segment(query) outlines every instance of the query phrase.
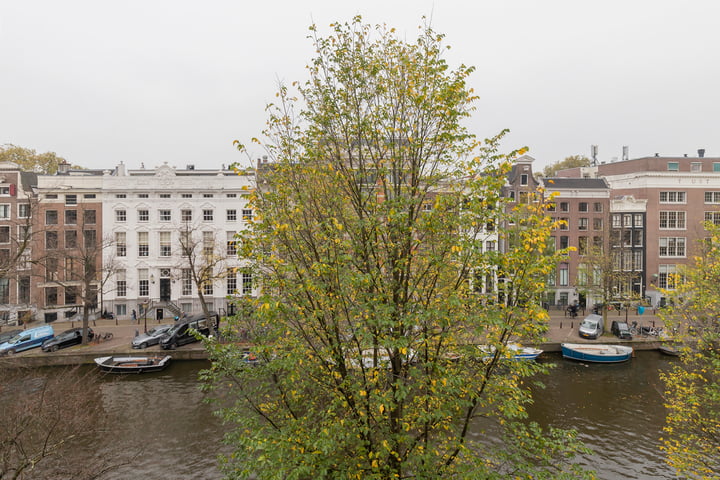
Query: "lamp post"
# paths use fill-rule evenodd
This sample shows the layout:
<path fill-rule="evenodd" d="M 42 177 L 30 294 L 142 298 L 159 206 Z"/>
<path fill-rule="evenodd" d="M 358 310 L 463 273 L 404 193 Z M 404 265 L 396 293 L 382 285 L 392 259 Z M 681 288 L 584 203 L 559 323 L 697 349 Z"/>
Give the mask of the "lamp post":
<path fill-rule="evenodd" d="M 148 304 L 147 302 L 141 305 L 143 305 L 144 329 L 144 333 L 148 334 L 147 333 L 147 310 Z"/>

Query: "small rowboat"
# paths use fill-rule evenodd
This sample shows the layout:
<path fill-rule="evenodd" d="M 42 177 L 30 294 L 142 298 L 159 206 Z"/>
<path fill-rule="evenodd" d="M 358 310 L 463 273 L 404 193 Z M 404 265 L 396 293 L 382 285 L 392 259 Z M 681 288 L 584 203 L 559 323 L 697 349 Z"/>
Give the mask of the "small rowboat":
<path fill-rule="evenodd" d="M 673 356 L 680 356 L 681 354 L 680 350 L 672 346 L 666 345 L 661 345 L 658 349 L 660 352 L 666 355 Z"/>
<path fill-rule="evenodd" d="M 508 354 L 506 358 L 514 360 L 535 360 L 544 351 L 533 347 L 526 347 L 516 343 L 508 343 L 506 346 Z M 482 345 L 477 346 L 483 354 L 482 360 L 486 362 L 490 360 L 494 357 L 496 349 L 494 346 Z"/>
<path fill-rule="evenodd" d="M 564 358 L 582 361 L 598 363 L 617 363 L 626 361 L 631 358 L 633 351 L 632 347 L 621 345 L 597 344 L 577 344 L 561 343 L 562 354 Z"/>
<path fill-rule="evenodd" d="M 109 356 L 105 357 L 100 357 L 93 359 L 101 370 L 111 373 L 142 373 L 159 371 L 165 368 L 171 359 L 171 356 Z"/>

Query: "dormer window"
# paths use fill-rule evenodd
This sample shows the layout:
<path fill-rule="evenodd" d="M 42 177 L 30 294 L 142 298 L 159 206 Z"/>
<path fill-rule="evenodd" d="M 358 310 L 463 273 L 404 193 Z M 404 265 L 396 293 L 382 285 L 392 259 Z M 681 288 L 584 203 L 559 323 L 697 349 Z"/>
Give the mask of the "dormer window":
<path fill-rule="evenodd" d="M 527 186 L 528 184 L 528 174 L 521 174 L 520 180 L 520 184 L 524 186 Z"/>

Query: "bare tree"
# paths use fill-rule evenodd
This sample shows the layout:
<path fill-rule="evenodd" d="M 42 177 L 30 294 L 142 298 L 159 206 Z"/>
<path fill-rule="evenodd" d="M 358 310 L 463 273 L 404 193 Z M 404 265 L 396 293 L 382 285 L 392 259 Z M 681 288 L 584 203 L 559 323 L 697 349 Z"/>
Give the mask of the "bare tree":
<path fill-rule="evenodd" d="M 71 224 L 73 228 L 55 229 L 49 228 L 44 231 L 45 247 L 42 251 L 42 256 L 34 258 L 33 263 L 40 266 L 40 275 L 44 275 L 45 283 L 63 288 L 65 304 L 74 306 L 82 309 L 83 342 L 87 344 L 90 313 L 98 307 L 98 296 L 116 269 L 115 261 L 103 261 L 103 252 L 114 244 L 114 240 L 110 237 L 98 238 L 98 226 L 96 222 L 94 209 L 77 208 L 77 223 Z M 59 298 L 55 297 L 55 303 L 60 305 Z"/>
<path fill-rule="evenodd" d="M 201 231 L 200 228 L 187 222 L 180 228 L 180 259 L 178 267 L 181 271 L 185 270 L 190 277 L 193 284 L 196 288 L 204 315 L 209 318 L 210 312 L 206 300 L 206 289 L 210 288 L 216 280 L 225 278 L 227 274 L 226 264 L 227 250 L 228 246 L 226 242 L 218 239 L 215 231 Z M 215 325 L 211 325 L 211 330 L 214 335 Z"/>
<path fill-rule="evenodd" d="M 0 371 L 0 400 L 3 405 L 3 413 L 0 417 L 0 479 L 52 478 L 61 473 L 67 478 L 84 479 L 97 478 L 99 472 L 105 472 L 112 467 L 103 460 L 95 461 L 89 458 L 79 464 L 66 456 L 83 440 L 91 437 L 104 427 L 102 403 L 97 396 L 99 392 L 98 377 L 92 372 L 81 373 L 77 367 L 49 372 L 6 364 L 18 360 L 6 360 Z"/>

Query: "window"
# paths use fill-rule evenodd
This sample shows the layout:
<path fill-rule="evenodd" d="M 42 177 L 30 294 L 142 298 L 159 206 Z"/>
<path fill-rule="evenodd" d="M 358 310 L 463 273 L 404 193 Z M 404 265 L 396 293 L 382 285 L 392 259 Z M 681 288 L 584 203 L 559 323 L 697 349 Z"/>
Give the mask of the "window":
<path fill-rule="evenodd" d="M 602 231 L 603 229 L 603 219 L 601 218 L 593 218 L 593 230 L 598 231 Z"/>
<path fill-rule="evenodd" d="M 660 211 L 660 229 L 685 229 L 686 227 L 685 218 L 686 216 L 684 211 Z"/>
<path fill-rule="evenodd" d="M 140 193 L 139 195 L 138 193 L 138 198 L 143 198 L 145 199 L 149 198 L 149 194 L 147 193 Z"/>
<path fill-rule="evenodd" d="M 667 170 L 670 171 L 679 171 L 679 162 L 668 162 L 667 165 Z"/>
<path fill-rule="evenodd" d="M 8 185 L 2 185 L 4 186 L 0 186 L 0 195 L 3 196 L 10 196 L 10 186 Z"/>
<path fill-rule="evenodd" d="M 116 222 L 126 222 L 127 220 L 127 213 L 125 209 L 120 209 L 115 211 Z"/>
<path fill-rule="evenodd" d="M 634 251 L 633 254 L 633 267 L 634 271 L 642 271 L 643 269 L 643 252 L 641 251 Z"/>
<path fill-rule="evenodd" d="M 527 186 L 528 184 L 528 174 L 521 174 L 520 184 L 524 186 Z"/>
<path fill-rule="evenodd" d="M 568 286 L 569 280 L 569 275 L 568 264 L 564 263 L 559 265 L 559 285 L 562 286 Z"/>
<path fill-rule="evenodd" d="M 485 243 L 485 251 L 488 252 L 492 252 L 496 250 L 496 242 L 493 240 L 487 240 Z"/>
<path fill-rule="evenodd" d="M 697 173 L 702 171 L 702 163 L 700 162 L 691 162 L 691 170 L 689 171 Z"/>
<path fill-rule="evenodd" d="M 47 225 L 57 225 L 58 223 L 58 212 L 55 210 L 47 210 L 45 213 L 45 218 L 46 216 L 45 223 Z"/>
<path fill-rule="evenodd" d="M 115 307 L 115 313 L 117 317 L 122 317 L 127 315 L 127 305 L 125 304 L 116 304 Z"/>
<path fill-rule="evenodd" d="M 0 243 L 6 244 L 10 243 L 10 227 L 8 226 L 0 226 Z"/>
<path fill-rule="evenodd" d="M 87 225 L 92 225 L 96 223 L 96 211 L 94 210 L 85 210 L 84 213 L 84 224 Z"/>
<path fill-rule="evenodd" d="M 621 228 L 622 226 L 622 216 L 619 214 L 613 214 L 612 217 L 612 228 Z"/>
<path fill-rule="evenodd" d="M 74 287 L 70 286 L 66 286 L 64 291 L 65 295 L 65 305 L 73 305 L 77 303 L 77 291 Z"/>
<path fill-rule="evenodd" d="M 227 210 L 226 211 L 226 221 L 236 221 L 237 219 L 237 210 L 235 209 L 229 209 Z"/>
<path fill-rule="evenodd" d="M 18 204 L 18 217 L 21 218 L 26 218 L 30 217 L 31 208 L 30 204 Z"/>
<path fill-rule="evenodd" d="M 231 295 L 235 294 L 237 289 L 237 274 L 235 268 L 228 268 L 226 275 L 226 294 Z"/>
<path fill-rule="evenodd" d="M 190 269 L 182 269 L 182 275 L 181 273 L 182 283 L 182 295 L 188 296 L 192 294 L 192 280 L 191 273 Z"/>
<path fill-rule="evenodd" d="M 720 203 L 720 191 L 705 191 L 704 194 L 705 203 L 708 204 L 715 204 Z"/>
<path fill-rule="evenodd" d="M 149 297 L 149 286 L 148 273 L 148 269 L 138 269 L 138 295 L 141 297 Z"/>
<path fill-rule="evenodd" d="M 211 209 L 204 209 L 203 212 L 203 221 L 207 222 L 209 221 L 213 221 L 214 213 L 215 212 Z"/>
<path fill-rule="evenodd" d="M 659 242 L 659 257 L 685 257 L 685 243 L 686 239 L 683 237 L 660 237 Z"/>
<path fill-rule="evenodd" d="M 664 265 L 659 265 L 658 282 L 658 287 L 666 289 L 674 289 L 676 285 L 676 265 Z"/>
<path fill-rule="evenodd" d="M 247 295 L 252 293 L 252 282 L 253 284 L 252 274 L 248 272 L 243 272 L 242 275 L 242 293 L 243 295 Z"/>
<path fill-rule="evenodd" d="M 85 194 L 84 193 L 83 198 L 88 199 L 94 199 L 96 198 L 96 194 Z"/>
<path fill-rule="evenodd" d="M 209 232 L 205 231 L 207 232 L 202 232 L 203 236 L 203 251 L 204 255 L 209 256 L 213 255 L 214 247 L 214 243 L 213 232 Z"/>
<path fill-rule="evenodd" d="M 253 220 L 253 210 L 251 209 L 243 209 L 242 212 L 242 216 L 244 221 L 249 222 Z"/>
<path fill-rule="evenodd" d="M 686 192 L 682 191 L 660 191 L 660 203 L 679 203 L 683 204 L 686 203 Z"/>
<path fill-rule="evenodd" d="M 58 195 L 56 194 L 46 194 L 45 197 L 47 199 L 57 199 L 58 197 Z"/>
<path fill-rule="evenodd" d="M 160 221 L 164 221 L 166 222 L 171 221 L 171 210 L 166 209 L 162 209 L 160 210 L 159 211 L 159 219 Z"/>
<path fill-rule="evenodd" d="M 592 246 L 595 254 L 602 254 L 603 250 L 603 238 L 600 236 L 594 236 L 593 239 L 593 244 Z"/>
<path fill-rule="evenodd" d="M 229 256 L 233 256 L 237 255 L 237 245 L 235 237 L 235 232 L 231 231 L 226 232 L 227 237 L 226 250 L 226 254 Z"/>
<path fill-rule="evenodd" d="M 556 210 L 556 204 L 554 203 L 551 203 L 547 204 L 546 208 L 548 212 L 555 212 Z"/>
<path fill-rule="evenodd" d="M 569 203 L 567 202 L 560 202 L 560 211 L 563 212 L 569 212 Z"/>
<path fill-rule="evenodd" d="M 720 162 L 714 162 L 713 165 L 713 172 L 720 172 Z"/>
<path fill-rule="evenodd" d="M 720 211 L 709 211 L 704 213 L 704 218 L 705 222 L 709 222 L 715 225 L 720 225 Z"/>
<path fill-rule="evenodd" d="M 171 232 L 159 232 L 160 252 L 160 257 L 167 257 L 171 256 Z"/>
<path fill-rule="evenodd" d="M 588 237 L 586 236 L 579 236 L 578 239 L 578 251 L 579 255 L 586 255 L 589 253 L 588 246 Z"/>
<path fill-rule="evenodd" d="M 642 228 L 644 225 L 644 219 L 643 214 L 634 214 L 634 227 L 637 228 Z"/>
<path fill-rule="evenodd" d="M 206 295 L 213 295 L 213 285 L 212 281 L 206 281 L 203 285 L 203 294 Z"/>
<path fill-rule="evenodd" d="M 149 220 L 149 210 L 145 209 L 139 209 L 138 212 L 138 221 L 141 222 L 148 222 Z"/>
<path fill-rule="evenodd" d="M 10 249 L 8 249 L 2 248 L 4 249 L 0 249 L 0 265 L 2 265 L 6 267 L 9 267 L 10 261 Z"/>
<path fill-rule="evenodd" d="M 57 305 L 58 301 L 57 287 L 46 287 L 45 290 L 45 300 L 46 306 Z"/>
<path fill-rule="evenodd" d="M 578 221 L 578 229 L 583 231 L 588 230 L 589 220 L 588 218 L 579 218 Z"/>
<path fill-rule="evenodd" d="M 192 210 L 188 209 L 185 209 L 181 210 L 181 221 L 184 222 L 191 222 L 192 220 Z"/>
<path fill-rule="evenodd" d="M 589 210 L 589 203 L 587 202 L 580 202 L 578 206 L 578 210 L 581 212 L 588 212 Z"/>
<path fill-rule="evenodd" d="M 627 228 L 631 228 L 633 224 L 633 218 L 631 214 L 624 214 L 623 217 L 623 226 Z"/>
<path fill-rule="evenodd" d="M 560 230 L 569 230 L 569 227 L 568 218 L 564 217 L 560 217 L 562 218 L 559 218 L 560 224 Z"/>
<path fill-rule="evenodd" d="M 30 303 L 30 276 L 23 276 L 18 279 L 18 302 L 22 304 Z"/>
<path fill-rule="evenodd" d="M 138 257 L 149 257 L 149 236 L 148 232 L 138 232 Z"/>
<path fill-rule="evenodd" d="M 126 198 L 127 196 L 127 195 L 123 193 L 121 194 L 117 194 L 116 193 L 115 198 L 122 199 Z"/>
<path fill-rule="evenodd" d="M 75 230 L 65 230 L 65 249 L 73 249 L 78 247 L 78 232 Z"/>
<path fill-rule="evenodd" d="M 171 194 L 167 193 L 162 193 L 158 196 L 161 198 L 168 199 L 166 198 L 171 198 Z"/>
<path fill-rule="evenodd" d="M 190 193 L 182 193 L 181 196 L 181 198 L 193 198 L 193 195 Z"/>
<path fill-rule="evenodd" d="M 235 193 L 227 193 L 226 196 L 228 198 L 236 198 L 237 196 L 237 194 Z"/>
<path fill-rule="evenodd" d="M 116 295 L 119 297 L 123 297 L 127 296 L 127 289 L 126 274 L 125 270 L 118 270 L 116 273 Z"/>
<path fill-rule="evenodd" d="M 73 194 L 67 194 L 69 195 L 65 195 L 65 205 L 70 205 L 72 206 L 77 205 L 77 195 Z"/>
<path fill-rule="evenodd" d="M 116 255 L 119 257 L 125 257 L 127 253 L 127 247 L 126 236 L 127 238 L 126 232 L 115 232 Z"/>
<path fill-rule="evenodd" d="M 562 249 L 567 249 L 569 246 L 569 237 L 567 236 L 560 236 L 559 239 L 560 243 L 559 244 L 559 248 Z"/>
<path fill-rule="evenodd" d="M 54 231 L 46 231 L 45 240 L 45 245 L 46 249 L 57 249 L 58 247 L 58 232 Z"/>
<path fill-rule="evenodd" d="M 45 277 L 46 281 L 50 281 L 57 280 L 58 263 L 58 259 L 55 257 L 48 257 L 45 262 Z"/>
<path fill-rule="evenodd" d="M 214 194 L 210 193 L 204 193 L 203 196 L 203 198 L 213 198 L 214 196 Z"/>
<path fill-rule="evenodd" d="M 632 245 L 636 247 L 642 247 L 644 243 L 643 240 L 643 231 L 641 230 L 633 230 L 632 233 Z"/>
<path fill-rule="evenodd" d="M 65 224 L 68 225 L 76 225 L 77 223 L 78 216 L 77 215 L 77 211 L 75 210 L 65 210 Z"/>
<path fill-rule="evenodd" d="M 594 212 L 598 213 L 602 213 L 603 211 L 603 204 L 600 202 L 596 202 L 592 205 L 594 205 Z"/>
<path fill-rule="evenodd" d="M 83 233 L 84 240 L 84 244 L 85 248 L 93 248 L 96 246 L 97 238 L 97 234 L 96 230 L 84 230 Z"/>

